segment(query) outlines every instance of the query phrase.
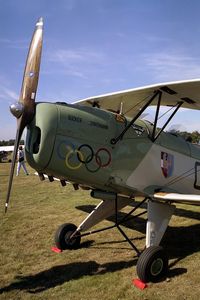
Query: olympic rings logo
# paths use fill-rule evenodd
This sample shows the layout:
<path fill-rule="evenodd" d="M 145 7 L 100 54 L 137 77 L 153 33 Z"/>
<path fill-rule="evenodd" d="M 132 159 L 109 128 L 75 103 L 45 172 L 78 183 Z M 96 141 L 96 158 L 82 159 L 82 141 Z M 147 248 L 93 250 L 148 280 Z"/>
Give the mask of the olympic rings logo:
<path fill-rule="evenodd" d="M 105 168 L 110 165 L 111 161 L 112 160 L 110 151 L 107 148 L 103 147 L 99 148 L 95 153 L 91 146 L 87 144 L 83 144 L 81 145 L 77 148 L 71 143 L 66 143 L 66 141 L 62 141 L 58 146 L 57 151 L 58 157 L 63 160 L 65 161 L 65 163 L 66 167 L 72 170 L 77 170 L 84 165 L 87 170 L 88 171 L 93 173 L 96 172 L 101 168 Z"/>

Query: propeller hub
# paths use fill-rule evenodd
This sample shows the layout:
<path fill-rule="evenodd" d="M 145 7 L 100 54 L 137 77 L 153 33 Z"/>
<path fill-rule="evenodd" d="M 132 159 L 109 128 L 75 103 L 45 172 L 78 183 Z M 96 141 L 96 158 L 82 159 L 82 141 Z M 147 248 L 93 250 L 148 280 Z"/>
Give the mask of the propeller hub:
<path fill-rule="evenodd" d="M 23 104 L 19 102 L 17 102 L 15 103 L 10 106 L 10 110 L 13 115 L 17 118 L 18 118 L 22 115 L 24 108 Z"/>

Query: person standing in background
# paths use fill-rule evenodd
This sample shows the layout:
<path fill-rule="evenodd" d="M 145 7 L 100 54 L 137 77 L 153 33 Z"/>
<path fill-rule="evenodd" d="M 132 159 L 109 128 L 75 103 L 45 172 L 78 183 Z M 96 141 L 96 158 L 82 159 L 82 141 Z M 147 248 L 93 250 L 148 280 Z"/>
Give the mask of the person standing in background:
<path fill-rule="evenodd" d="M 21 168 L 21 165 L 26 175 L 29 175 L 28 171 L 27 171 L 24 158 L 24 154 L 23 147 L 21 146 L 19 146 L 18 155 L 18 161 L 17 168 L 17 172 L 16 176 L 18 176 Z"/>

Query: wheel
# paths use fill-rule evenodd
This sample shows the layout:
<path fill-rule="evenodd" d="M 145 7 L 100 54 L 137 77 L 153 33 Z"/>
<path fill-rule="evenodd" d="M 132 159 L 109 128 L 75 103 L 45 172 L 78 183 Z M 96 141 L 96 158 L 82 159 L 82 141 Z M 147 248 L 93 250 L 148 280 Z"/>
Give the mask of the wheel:
<path fill-rule="evenodd" d="M 165 253 L 163 248 L 159 246 L 150 246 L 143 251 L 138 260 L 137 265 L 137 274 L 140 280 L 144 282 L 154 282 L 158 281 L 163 277 L 165 276 L 168 270 L 168 259 L 166 254 Z"/>
<path fill-rule="evenodd" d="M 73 224 L 69 223 L 64 223 L 66 224 L 62 224 L 57 230 L 55 234 L 55 243 L 58 248 L 62 250 L 69 249 L 76 249 L 79 247 L 81 239 L 80 234 L 77 232 L 71 239 L 70 236 L 76 231 L 77 227 Z"/>

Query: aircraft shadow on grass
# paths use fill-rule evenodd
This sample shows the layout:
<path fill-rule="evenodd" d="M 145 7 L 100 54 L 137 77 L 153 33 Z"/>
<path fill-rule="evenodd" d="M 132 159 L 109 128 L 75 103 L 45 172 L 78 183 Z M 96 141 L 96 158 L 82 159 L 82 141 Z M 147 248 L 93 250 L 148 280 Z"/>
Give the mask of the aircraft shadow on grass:
<path fill-rule="evenodd" d="M 40 293 L 44 291 L 61 285 L 71 280 L 79 279 L 85 276 L 102 275 L 106 273 L 110 273 L 135 266 L 137 262 L 137 260 L 113 262 L 103 264 L 99 264 L 94 261 L 83 262 L 71 263 L 66 265 L 62 265 L 56 266 L 33 275 L 25 276 L 17 276 L 15 279 L 16 281 L 7 286 L 0 289 L 0 294 L 1 294 L 15 290 L 21 291 L 25 291 L 32 294 Z M 177 268 L 170 271 L 168 275 L 169 279 L 171 277 L 178 276 L 188 271 L 184 268 Z"/>
<path fill-rule="evenodd" d="M 20 276 L 16 277 L 16 282 L 12 283 L 6 287 L 0 288 L 0 294 L 11 291 L 16 290 L 24 290 L 30 293 L 39 293 L 52 288 L 56 287 L 65 283 L 71 280 L 79 279 L 84 276 L 101 275 L 105 274 L 105 273 L 118 271 L 123 269 L 132 267 L 132 266 L 136 265 L 136 260 L 129 261 L 123 261 L 106 263 L 101 265 L 94 261 L 82 262 L 76 262 L 65 265 L 61 265 L 53 267 L 49 269 L 33 275 L 25 276 Z"/>

